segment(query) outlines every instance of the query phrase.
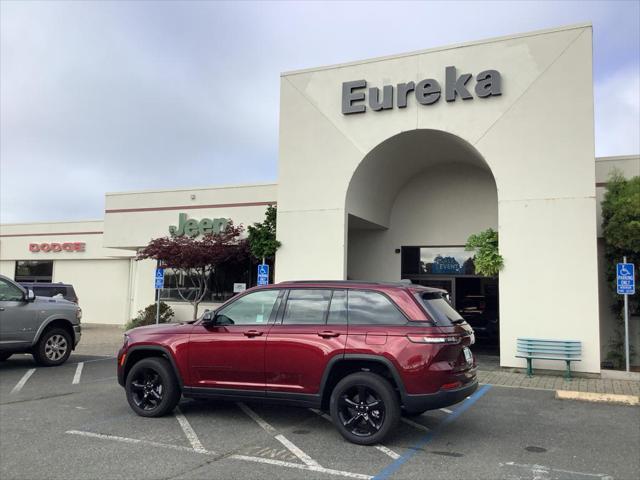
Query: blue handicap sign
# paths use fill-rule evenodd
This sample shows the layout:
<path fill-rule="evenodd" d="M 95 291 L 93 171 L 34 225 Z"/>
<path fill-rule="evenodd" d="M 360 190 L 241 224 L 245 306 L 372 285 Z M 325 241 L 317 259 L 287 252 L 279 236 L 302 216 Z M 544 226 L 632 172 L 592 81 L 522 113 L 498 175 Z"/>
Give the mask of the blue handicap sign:
<path fill-rule="evenodd" d="M 160 289 L 164 288 L 164 268 L 157 268 L 155 271 L 155 287 L 156 289 Z"/>
<path fill-rule="evenodd" d="M 257 284 L 260 286 L 264 285 L 268 285 L 269 281 L 269 265 L 267 264 L 260 264 L 258 265 L 257 276 Z"/>
<path fill-rule="evenodd" d="M 634 265 L 630 263 L 618 263 L 616 267 L 617 287 L 617 293 L 631 295 L 635 294 L 635 284 Z"/>

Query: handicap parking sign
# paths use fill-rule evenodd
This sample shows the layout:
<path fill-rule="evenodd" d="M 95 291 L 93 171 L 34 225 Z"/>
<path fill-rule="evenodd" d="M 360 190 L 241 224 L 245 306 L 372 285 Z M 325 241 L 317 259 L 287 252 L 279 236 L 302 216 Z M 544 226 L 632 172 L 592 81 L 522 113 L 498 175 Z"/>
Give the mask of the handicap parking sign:
<path fill-rule="evenodd" d="M 630 263 L 618 263 L 616 267 L 617 279 L 617 293 L 620 294 L 632 295 L 635 294 L 635 284 L 634 265 Z"/>
<path fill-rule="evenodd" d="M 160 289 L 164 288 L 164 268 L 157 268 L 155 272 L 155 287 L 156 289 Z"/>
<path fill-rule="evenodd" d="M 268 279 L 269 275 L 269 265 L 267 264 L 259 264 L 258 267 L 257 274 L 258 272 L 257 279 L 257 283 L 259 286 L 263 285 L 267 285 L 269 283 Z"/>

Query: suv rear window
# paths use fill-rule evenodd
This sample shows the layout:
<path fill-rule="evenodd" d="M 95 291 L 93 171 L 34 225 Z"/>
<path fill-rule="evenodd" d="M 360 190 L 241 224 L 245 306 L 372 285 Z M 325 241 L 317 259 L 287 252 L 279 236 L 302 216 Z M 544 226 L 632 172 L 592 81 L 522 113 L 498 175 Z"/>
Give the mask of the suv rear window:
<path fill-rule="evenodd" d="M 55 297 L 57 294 L 63 298 L 67 296 L 67 288 L 63 286 L 46 287 L 38 286 L 34 286 L 30 287 L 34 292 L 35 296 L 51 297 Z"/>
<path fill-rule="evenodd" d="M 348 290 L 348 323 L 351 325 L 404 325 L 408 322 L 405 317 L 391 301 L 381 293 L 370 291 L 366 291 Z"/>
<path fill-rule="evenodd" d="M 438 326 L 450 326 L 464 321 L 463 317 L 453 308 L 442 294 L 438 292 L 425 292 L 423 293 L 417 293 L 416 295 L 431 317 Z"/>

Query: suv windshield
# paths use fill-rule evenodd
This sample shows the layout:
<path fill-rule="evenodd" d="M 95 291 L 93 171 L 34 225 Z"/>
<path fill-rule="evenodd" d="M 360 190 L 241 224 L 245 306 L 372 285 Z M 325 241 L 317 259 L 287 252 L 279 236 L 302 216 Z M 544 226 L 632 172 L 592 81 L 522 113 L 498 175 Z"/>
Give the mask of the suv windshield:
<path fill-rule="evenodd" d="M 425 292 L 416 294 L 417 297 L 438 326 L 450 326 L 464 321 L 463 317 L 451 306 L 441 293 L 437 292 Z"/>

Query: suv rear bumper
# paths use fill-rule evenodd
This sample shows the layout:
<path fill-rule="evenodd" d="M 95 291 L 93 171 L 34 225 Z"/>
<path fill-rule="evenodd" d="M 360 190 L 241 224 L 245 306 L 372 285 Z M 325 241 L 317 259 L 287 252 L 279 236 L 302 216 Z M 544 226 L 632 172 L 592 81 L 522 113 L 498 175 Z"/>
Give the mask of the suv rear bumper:
<path fill-rule="evenodd" d="M 446 407 L 460 402 L 477 390 L 478 384 L 478 380 L 473 381 L 457 389 L 451 390 L 441 390 L 432 394 L 423 394 L 415 395 L 407 394 L 404 399 L 404 408 L 410 412 L 417 412 L 436 409 Z"/>

